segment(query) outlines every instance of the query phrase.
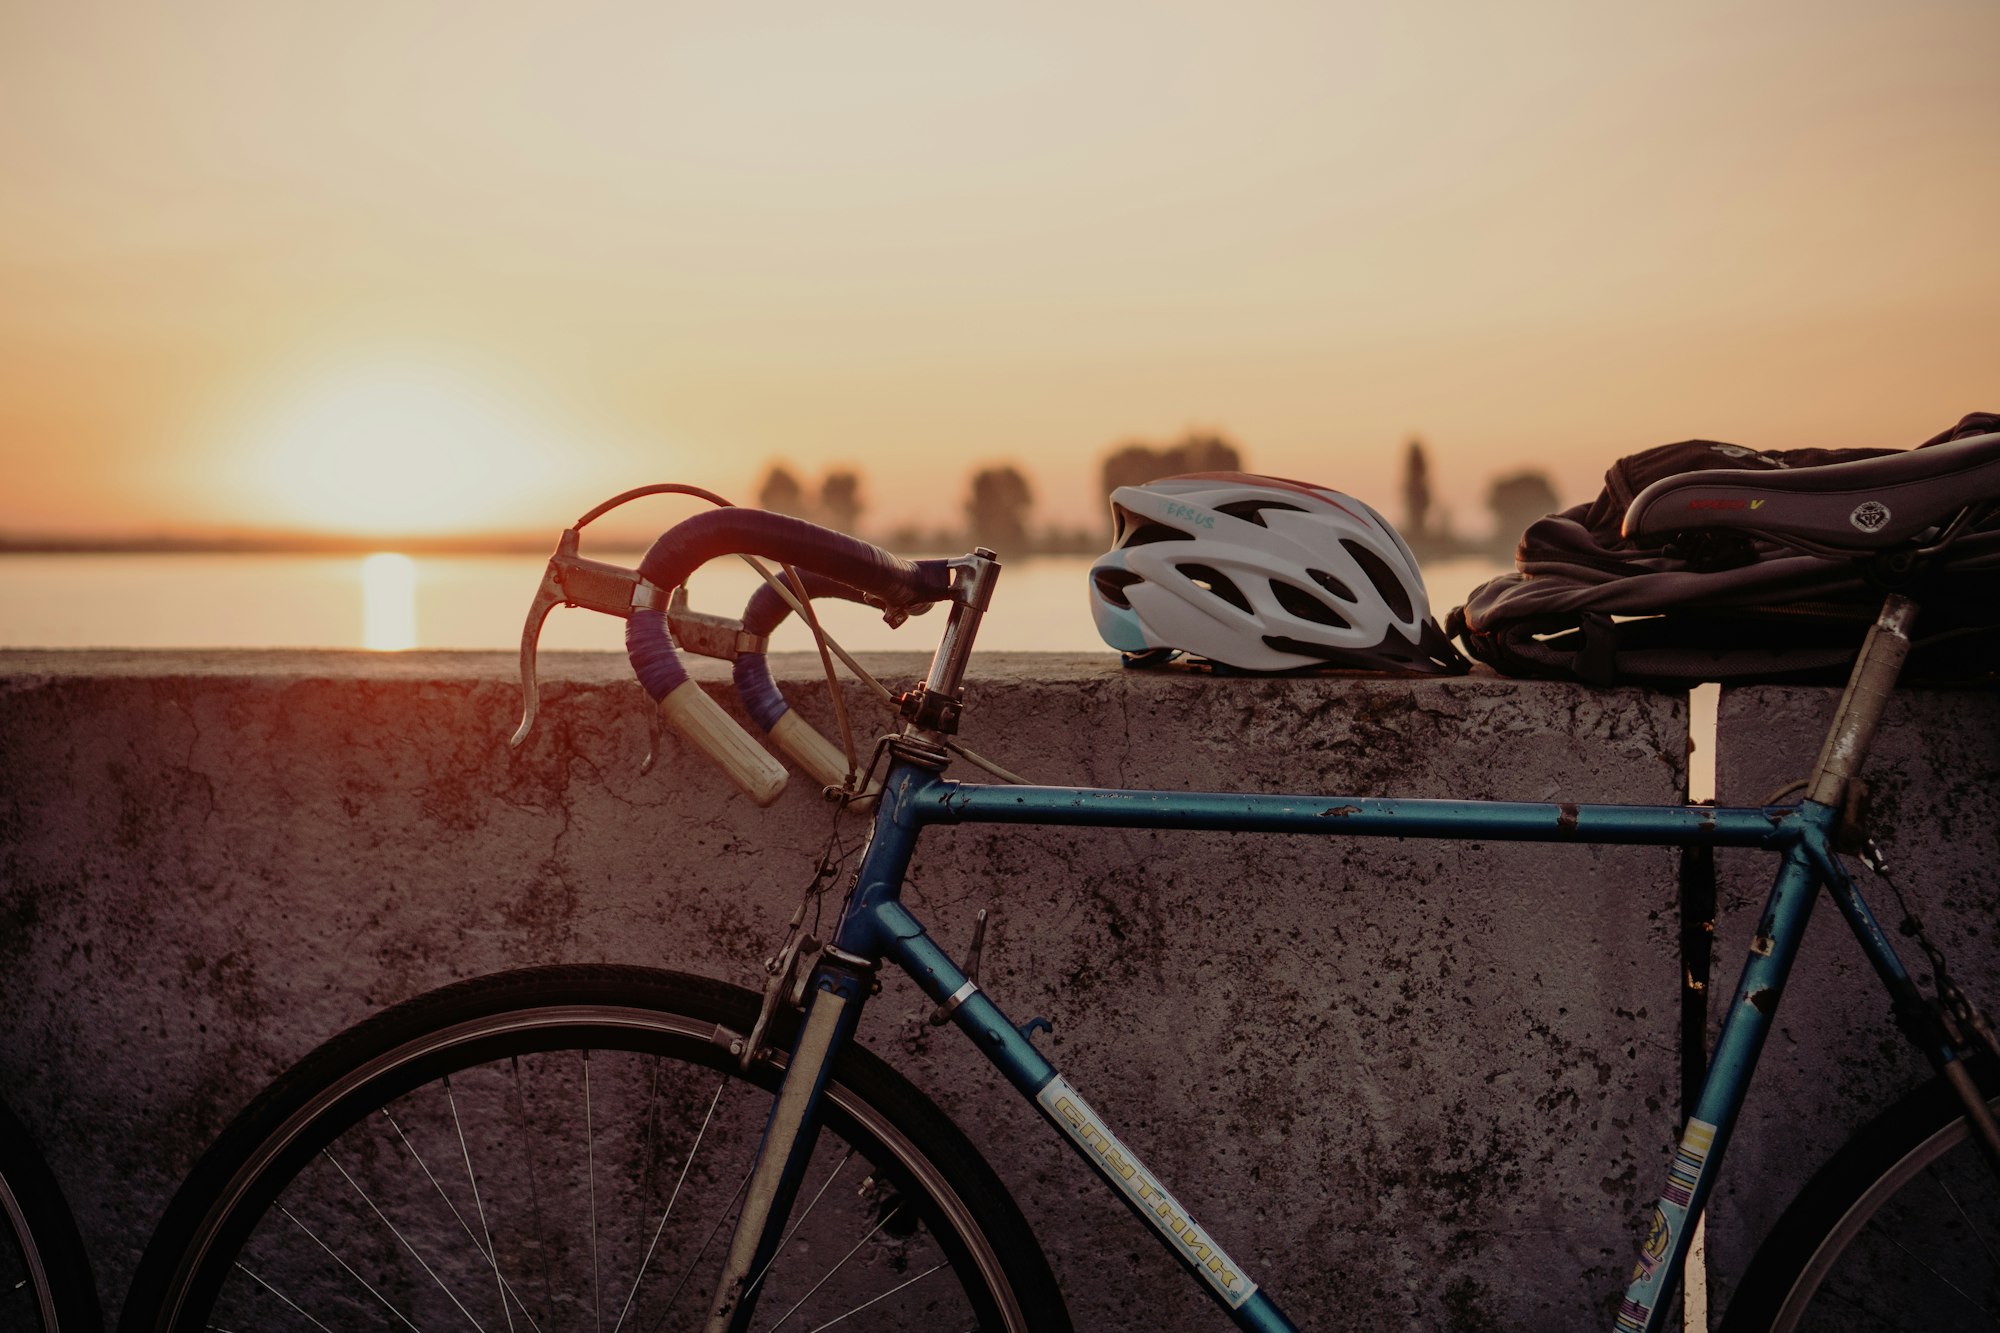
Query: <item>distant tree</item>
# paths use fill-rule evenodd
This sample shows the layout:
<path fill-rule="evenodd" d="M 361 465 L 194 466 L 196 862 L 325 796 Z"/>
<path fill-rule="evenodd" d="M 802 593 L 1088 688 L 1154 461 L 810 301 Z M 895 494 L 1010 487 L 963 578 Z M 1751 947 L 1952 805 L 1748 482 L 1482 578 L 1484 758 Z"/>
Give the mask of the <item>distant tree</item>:
<path fill-rule="evenodd" d="M 853 532 L 864 507 L 860 495 L 860 478 L 856 472 L 842 469 L 829 472 L 822 480 L 818 504 L 821 522 L 843 532 Z"/>
<path fill-rule="evenodd" d="M 1487 504 L 1495 519 L 1494 549 L 1513 550 L 1519 538 L 1532 523 L 1559 508 L 1560 502 L 1546 475 L 1533 469 L 1498 477 L 1489 486 Z"/>
<path fill-rule="evenodd" d="M 1135 486 L 1159 478 L 1193 472 L 1236 471 L 1243 467 L 1239 451 L 1219 434 L 1191 432 L 1175 445 L 1157 448 L 1140 441 L 1129 442 L 1116 448 L 1102 463 L 1101 478 L 1106 495 L 1121 486 Z"/>
<path fill-rule="evenodd" d="M 757 504 L 760 508 L 801 517 L 806 516 L 809 508 L 804 489 L 796 477 L 783 464 L 773 464 L 759 487 Z"/>
<path fill-rule="evenodd" d="M 1165 452 L 1174 471 L 1168 474 L 1225 471 L 1239 471 L 1242 465 L 1239 451 L 1221 435 L 1212 433 L 1206 434 L 1191 432 Z"/>
<path fill-rule="evenodd" d="M 1122 486 L 1136 486 L 1153 479 L 1171 474 L 1163 469 L 1161 452 L 1142 442 L 1131 442 L 1118 447 L 1105 458 L 1101 466 L 1101 482 L 1105 496 Z"/>
<path fill-rule="evenodd" d="M 1422 541 L 1430 535 L 1430 513 L 1433 499 L 1428 474 L 1428 465 L 1421 440 L 1412 436 L 1405 451 L 1404 489 L 1406 528 L 1403 535 L 1410 541 Z"/>
<path fill-rule="evenodd" d="M 1028 547 L 1027 521 L 1033 502 L 1032 491 L 1024 475 L 1011 464 L 983 468 L 973 475 L 966 511 L 970 532 L 975 544 L 987 546 L 1003 553 L 1024 551 Z"/>

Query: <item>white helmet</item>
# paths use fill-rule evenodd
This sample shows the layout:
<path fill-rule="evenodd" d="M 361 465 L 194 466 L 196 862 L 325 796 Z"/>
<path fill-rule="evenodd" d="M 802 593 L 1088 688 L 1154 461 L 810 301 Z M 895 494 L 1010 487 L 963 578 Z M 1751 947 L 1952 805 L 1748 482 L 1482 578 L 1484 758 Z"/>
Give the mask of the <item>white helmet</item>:
<path fill-rule="evenodd" d="M 1167 478 L 1113 491 L 1114 543 L 1091 567 L 1091 608 L 1104 641 L 1144 663 L 1166 660 L 1176 650 L 1242 670 L 1279 671 L 1318 666 L 1457 674 L 1469 668 L 1433 618 L 1414 556 L 1393 527 L 1367 504 L 1329 489 L 1267 476 L 1220 471 Z"/>

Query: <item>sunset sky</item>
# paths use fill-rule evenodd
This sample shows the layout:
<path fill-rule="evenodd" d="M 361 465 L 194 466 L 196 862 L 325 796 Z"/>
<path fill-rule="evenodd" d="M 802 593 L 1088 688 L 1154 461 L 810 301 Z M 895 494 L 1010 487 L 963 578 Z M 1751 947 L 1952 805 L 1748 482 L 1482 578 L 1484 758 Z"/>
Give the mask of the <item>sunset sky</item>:
<path fill-rule="evenodd" d="M 2000 3 L 1977 0 L 1618 5 L 1550 0 L 1505 3 L 624 5 L 0 3 L 0 532 L 127 533 L 245 527 L 393 532 L 556 527 L 608 492 L 653 480 L 691 480 L 747 499 L 764 464 L 782 458 L 810 480 L 835 464 L 863 471 L 870 529 L 954 515 L 975 465 L 1018 459 L 1035 480 L 1042 519 L 1099 523 L 1098 459 L 1118 441 L 1222 430 L 1257 468 L 1348 489 L 1397 514 L 1400 444 L 1421 434 L 1460 528 L 1482 531 L 1485 481 L 1507 466 L 1545 466 L 1566 500 L 1585 499 L 1616 454 L 1696 434 L 1763 446 L 1913 444 L 1971 409 L 2000 410 Z"/>

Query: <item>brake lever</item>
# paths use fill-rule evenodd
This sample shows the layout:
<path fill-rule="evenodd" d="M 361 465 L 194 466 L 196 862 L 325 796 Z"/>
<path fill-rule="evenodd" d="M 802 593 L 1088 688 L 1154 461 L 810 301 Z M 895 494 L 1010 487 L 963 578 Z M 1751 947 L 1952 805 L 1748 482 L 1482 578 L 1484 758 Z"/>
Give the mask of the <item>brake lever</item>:
<path fill-rule="evenodd" d="M 635 571 L 580 556 L 580 530 L 573 527 L 564 530 L 547 566 L 523 627 L 520 655 L 522 714 L 520 724 L 508 743 L 516 749 L 528 738 L 539 712 L 537 659 L 539 636 L 550 611 L 557 605 L 582 607 L 627 619 L 638 609 L 661 609 L 667 603 L 664 594 Z"/>
<path fill-rule="evenodd" d="M 539 700 L 537 661 L 539 635 L 550 611 L 564 600 L 555 560 L 551 559 L 527 614 L 522 633 L 520 652 L 522 711 L 519 724 L 509 741 L 510 748 L 518 749 L 530 734 L 538 716 Z"/>

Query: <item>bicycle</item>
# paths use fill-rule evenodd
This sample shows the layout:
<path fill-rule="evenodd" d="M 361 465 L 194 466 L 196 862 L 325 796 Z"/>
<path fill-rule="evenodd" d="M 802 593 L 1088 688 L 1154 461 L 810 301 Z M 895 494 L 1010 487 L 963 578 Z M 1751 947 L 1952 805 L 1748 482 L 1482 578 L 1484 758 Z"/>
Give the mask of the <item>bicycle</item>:
<path fill-rule="evenodd" d="M 1781 858 L 1768 903 L 1613 1327 L 1660 1330 L 1815 899 L 1825 889 L 1877 970 L 1902 1027 L 1939 1076 L 1901 1102 L 1814 1177 L 1757 1259 L 1728 1313 L 1728 1329 L 1845 1327 L 1855 1299 L 1892 1307 L 1920 1328 L 1960 1327 L 1965 1308 L 1995 1309 L 2000 1153 L 1992 1030 L 1940 967 L 1926 999 L 1842 862 L 1843 847 L 1876 861 L 1854 794 L 1876 725 L 1908 649 L 1916 602 L 1888 593 L 1800 798 L 1751 807 L 1641 806 L 1060 788 L 947 781 L 968 658 L 1000 569 L 991 552 L 917 563 L 796 520 L 726 507 L 677 524 L 633 571 L 581 557 L 580 528 L 644 488 L 610 500 L 564 532 L 523 631 L 524 736 L 536 717 L 535 647 L 542 618 L 560 603 L 624 617 L 634 669 L 667 715 L 758 801 L 773 799 L 784 770 L 685 676 L 675 646 L 732 658 L 747 713 L 845 805 L 873 805 L 872 835 L 852 875 L 827 856 L 814 887 L 844 877 L 847 892 L 824 942 L 805 899 L 763 994 L 643 968 L 535 968 L 451 986 L 372 1017 L 311 1054 L 255 1100 L 191 1174 L 141 1263 L 126 1328 L 340 1326 L 392 1310 L 411 1326 L 552 1327 L 573 1308 L 613 1327 L 899 1327 L 1061 1330 L 1070 1326 L 1047 1264 L 1009 1195 L 952 1123 L 906 1081 L 850 1040 L 883 961 L 893 961 L 1144 1222 L 1238 1328 L 1282 1331 L 1296 1326 L 1034 1044 L 1036 1023 L 1016 1027 L 977 982 L 980 936 L 957 964 L 900 899 L 917 836 L 930 825 L 975 823 L 1765 849 Z M 1653 532 L 1695 507 L 1706 524 L 1755 526 L 1903 580 L 1948 554 L 2000 491 L 2000 434 L 1904 455 L 1781 474 L 1687 474 L 1655 485 L 1635 500 L 1627 528 Z M 866 769 L 791 717 L 762 660 L 775 606 L 831 594 L 873 602 L 894 618 L 928 602 L 951 608 L 928 676 L 899 700 L 902 729 L 879 743 Z M 735 622 L 697 616 L 666 596 L 706 559 L 737 551 L 784 561 L 789 570 Z M 1912 526 L 1889 534 L 1838 525 L 1859 492 Z M 613 1243 L 600 1217 L 643 1216 L 644 1228 Z M 520 1192 L 501 1227 L 489 1203 L 502 1188 Z M 1923 1193 L 1943 1179 L 1957 1192 L 1946 1209 Z"/>
<path fill-rule="evenodd" d="M 63 1194 L 25 1127 L 5 1105 L 0 1103 L 0 1328 L 59 1333 L 94 1333 L 102 1324 L 91 1266 Z"/>

